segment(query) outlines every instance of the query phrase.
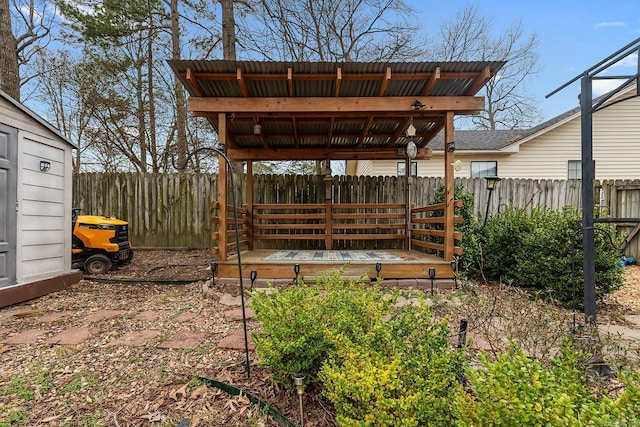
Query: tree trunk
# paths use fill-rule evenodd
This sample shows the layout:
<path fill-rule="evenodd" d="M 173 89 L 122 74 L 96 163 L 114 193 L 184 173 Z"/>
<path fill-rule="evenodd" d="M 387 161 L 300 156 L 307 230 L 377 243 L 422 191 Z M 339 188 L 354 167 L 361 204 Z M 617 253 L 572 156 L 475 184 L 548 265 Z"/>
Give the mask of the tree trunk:
<path fill-rule="evenodd" d="M 236 46 L 235 23 L 233 0 L 220 0 L 222 12 L 222 31 L 223 53 L 223 60 L 236 60 Z"/>
<path fill-rule="evenodd" d="M 146 135 L 147 129 L 145 117 L 145 105 L 143 93 L 144 93 L 144 78 L 142 70 L 143 65 L 139 64 L 137 66 L 137 79 L 136 86 L 137 111 L 136 111 L 138 122 L 138 137 L 140 154 L 139 163 L 140 171 L 144 173 L 148 172 L 147 167 L 147 144 Z"/>
<path fill-rule="evenodd" d="M 235 19 L 234 15 L 233 0 L 220 0 L 222 11 L 222 31 L 223 53 L 223 60 L 236 60 L 236 48 Z M 231 165 L 231 169 L 234 174 L 241 174 L 244 170 L 244 162 L 233 162 Z"/>
<path fill-rule="evenodd" d="M 188 148 L 186 130 L 186 103 L 184 89 L 181 82 L 176 77 L 175 81 L 176 111 L 177 153 L 179 166 L 185 165 Z M 181 59 L 180 32 L 178 6 L 178 0 L 171 0 L 170 6 L 171 10 L 170 14 L 171 28 L 172 54 L 172 59 L 177 60 Z M 184 171 L 184 168 L 179 171 Z"/>
<path fill-rule="evenodd" d="M 151 157 L 152 173 L 159 173 L 159 168 L 157 150 L 156 121 L 156 107 L 154 79 L 153 48 L 155 33 L 153 29 L 153 12 L 149 3 L 149 30 L 147 36 L 147 45 L 148 53 L 147 57 L 148 79 L 148 87 L 147 87 L 149 103 L 149 150 Z"/>
<path fill-rule="evenodd" d="M 11 18 L 8 0 L 0 0 L 0 89 L 16 100 L 20 101 L 20 82 L 16 40 L 12 32 L 12 27 Z"/>

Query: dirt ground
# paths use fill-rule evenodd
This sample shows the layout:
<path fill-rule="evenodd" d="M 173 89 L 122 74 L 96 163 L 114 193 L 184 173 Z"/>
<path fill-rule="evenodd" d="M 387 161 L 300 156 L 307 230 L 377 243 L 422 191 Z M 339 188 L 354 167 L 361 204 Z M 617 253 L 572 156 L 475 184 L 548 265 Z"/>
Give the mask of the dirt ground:
<path fill-rule="evenodd" d="M 299 423 L 298 397 L 287 393 L 271 381 L 267 371 L 259 366 L 255 353 L 250 353 L 251 377 L 246 376 L 244 352 L 216 349 L 219 340 L 242 328 L 242 322 L 227 321 L 222 313 L 231 308 L 212 298 L 203 298 L 202 285 L 210 275 L 208 268 L 211 260 L 210 251 L 163 251 L 137 251 L 133 263 L 98 277 L 109 281 L 85 280 L 69 289 L 0 310 L 0 339 L 3 329 L 12 333 L 45 327 L 52 334 L 77 326 L 87 326 L 81 320 L 95 310 L 125 310 L 124 316 L 100 322 L 91 339 L 77 346 L 64 346 L 39 343 L 31 345 L 0 345 L 0 425 L 76 426 L 175 426 L 187 419 L 190 426 L 276 426 L 275 422 L 253 406 L 245 396 L 232 396 L 216 388 L 208 387 L 195 377 L 201 376 L 233 385 L 268 403 L 294 423 Z M 162 329 L 164 334 L 156 341 L 141 347 L 108 345 L 128 332 L 148 327 L 132 318 L 135 314 L 152 309 L 167 314 L 152 326 Z M 183 330 L 205 331 L 212 336 L 196 349 L 157 349 L 158 342 Z M 332 415 L 310 393 L 304 403 L 309 419 L 305 424 L 311 427 L 333 425 Z M 40 320 L 48 313 L 72 313 L 52 323 L 43 324 Z M 194 321 L 178 322 L 175 317 L 186 312 L 193 314 Z M 156 284 L 151 281 L 194 281 L 186 284 Z M 258 326 L 255 321 L 249 321 L 249 333 Z"/>
<path fill-rule="evenodd" d="M 202 384 L 197 375 L 234 385 L 267 402 L 299 426 L 298 396 L 288 394 L 270 380 L 267 370 L 260 367 L 255 353 L 251 353 L 251 378 L 246 377 L 243 352 L 220 350 L 216 346 L 220 339 L 242 328 L 242 322 L 227 321 L 222 313 L 229 308 L 213 298 L 203 298 L 202 285 L 210 275 L 208 268 L 212 258 L 209 250 L 187 251 L 150 250 L 136 252 L 133 263 L 92 280 L 85 280 L 67 290 L 0 310 L 0 331 L 24 331 L 44 325 L 38 320 L 48 313 L 62 312 L 71 314 L 45 326 L 53 333 L 75 326 L 88 314 L 97 310 L 125 310 L 124 316 L 99 323 L 93 338 L 77 346 L 41 344 L 11 346 L 0 344 L 0 425 L 69 426 L 275 426 L 275 422 L 251 405 L 245 396 L 233 397 L 222 391 Z M 145 310 L 156 310 L 168 314 L 154 325 L 165 333 L 157 341 L 141 347 L 111 346 L 107 343 L 130 331 L 145 328 L 143 324 L 133 321 L 133 316 Z M 607 313 L 640 314 L 640 266 L 628 266 L 625 285 L 607 299 Z M 155 346 L 163 339 L 182 330 L 206 331 L 211 337 L 195 349 L 159 349 Z M 305 396 L 305 423 L 308 427 L 336 425 L 331 408 L 308 392 Z M 193 314 L 193 322 L 178 322 L 175 318 L 186 311 Z M 249 321 L 249 331 L 258 328 L 257 322 Z"/>

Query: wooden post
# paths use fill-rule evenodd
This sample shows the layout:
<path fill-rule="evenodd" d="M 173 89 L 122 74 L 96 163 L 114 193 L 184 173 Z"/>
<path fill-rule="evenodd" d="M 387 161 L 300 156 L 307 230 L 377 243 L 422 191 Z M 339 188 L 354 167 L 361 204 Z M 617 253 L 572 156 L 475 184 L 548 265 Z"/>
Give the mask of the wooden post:
<path fill-rule="evenodd" d="M 225 159 L 220 155 L 218 155 L 219 164 L 218 181 L 218 215 L 219 219 L 218 232 L 218 260 L 223 262 L 227 260 L 227 209 L 228 182 L 227 179 L 227 165 Z M 225 113 L 218 113 L 218 134 L 219 142 L 226 151 L 227 126 Z"/>
<path fill-rule="evenodd" d="M 329 179 L 324 179 L 325 185 L 325 250 L 332 250 L 332 239 L 333 241 L 332 232 L 332 181 L 333 179 L 330 175 Z"/>
<path fill-rule="evenodd" d="M 445 187 L 445 210 L 444 214 L 445 218 L 444 233 L 444 257 L 445 261 L 452 261 L 454 256 L 454 214 L 455 185 L 454 178 L 454 168 L 453 164 L 455 160 L 454 149 L 448 145 L 454 142 L 454 113 L 451 111 L 447 111 L 445 121 L 444 151 Z"/>
<path fill-rule="evenodd" d="M 253 161 L 247 161 L 246 165 L 247 169 L 246 188 L 246 204 L 247 210 L 246 225 L 248 248 L 248 250 L 253 250 L 254 241 L 253 240 L 253 184 L 252 175 L 253 177 L 252 167 Z"/>

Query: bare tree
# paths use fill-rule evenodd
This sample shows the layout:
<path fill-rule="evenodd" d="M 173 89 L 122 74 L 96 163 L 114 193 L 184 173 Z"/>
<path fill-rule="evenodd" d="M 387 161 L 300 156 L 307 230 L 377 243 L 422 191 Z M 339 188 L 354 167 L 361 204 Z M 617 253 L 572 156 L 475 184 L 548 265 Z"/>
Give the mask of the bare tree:
<path fill-rule="evenodd" d="M 185 164 L 188 149 L 186 129 L 187 119 L 187 111 L 185 91 L 181 82 L 176 77 L 174 83 L 176 114 L 176 142 L 178 161 L 179 164 Z M 170 8 L 170 26 L 172 53 L 172 59 L 177 60 L 181 59 L 181 37 L 179 7 L 179 0 L 170 0 L 169 6 Z"/>
<path fill-rule="evenodd" d="M 412 60 L 422 53 L 420 40 L 416 37 L 417 26 L 410 21 L 412 10 L 403 0 L 326 0 L 322 1 L 306 0 L 258 0 L 250 20 L 243 21 L 238 34 L 241 47 L 250 55 L 257 54 L 268 60 L 323 61 L 361 61 Z"/>
<path fill-rule="evenodd" d="M 441 40 L 432 53 L 433 58 L 451 61 L 495 61 L 506 60 L 506 64 L 495 77 L 490 80 L 480 94 L 485 96 L 486 106 L 480 115 L 466 119 L 474 129 L 509 129 L 526 128 L 540 121 L 542 115 L 533 97 L 527 93 L 524 87 L 529 79 L 539 71 L 537 49 L 539 42 L 536 32 L 526 35 L 521 21 L 512 25 L 496 36 L 492 35 L 493 25 L 492 19 L 482 16 L 476 6 L 468 6 L 457 13 L 455 19 L 442 25 L 440 31 Z"/>
<path fill-rule="evenodd" d="M 27 73 L 21 77 L 21 68 L 33 62 L 32 59 L 48 44 L 55 15 L 55 10 L 45 1 L 31 0 L 27 3 L 14 0 L 0 0 L 0 87 L 15 99 L 20 101 L 20 87 L 35 77 L 35 73 Z"/>

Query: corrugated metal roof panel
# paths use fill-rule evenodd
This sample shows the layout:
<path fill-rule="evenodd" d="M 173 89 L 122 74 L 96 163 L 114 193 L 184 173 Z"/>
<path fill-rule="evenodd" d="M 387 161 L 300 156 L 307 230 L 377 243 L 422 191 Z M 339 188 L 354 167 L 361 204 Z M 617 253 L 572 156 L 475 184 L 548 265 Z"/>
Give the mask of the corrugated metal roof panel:
<path fill-rule="evenodd" d="M 169 64 L 192 96 L 243 98 L 247 96 L 251 98 L 324 97 L 334 97 L 339 83 L 339 97 L 371 98 L 380 96 L 383 85 L 387 85 L 382 95 L 386 97 L 423 97 L 423 92 L 432 73 L 439 67 L 442 77 L 436 83 L 429 96 L 464 96 L 476 78 L 480 78 L 487 66 L 495 74 L 505 63 L 498 61 L 472 62 L 346 63 L 317 62 L 311 63 L 236 61 L 170 60 Z M 412 112 L 407 105 L 407 112 L 399 112 L 396 104 L 393 114 L 363 112 L 346 115 L 337 110 L 330 113 L 321 111 L 315 116 L 311 113 L 291 112 L 292 123 L 283 122 L 282 113 L 247 116 L 239 112 L 235 123 L 233 110 L 228 112 L 228 129 L 230 137 L 241 147 L 262 147 L 264 141 L 270 148 L 296 147 L 296 136 L 298 147 L 326 147 L 328 135 L 332 135 L 331 147 L 387 147 L 400 126 L 405 126 L 412 117 L 416 116 L 415 124 L 419 135 L 414 139 L 420 144 L 426 143 L 425 136 L 442 125 L 444 111 L 428 111 L 434 122 L 425 121 L 426 111 Z M 262 138 L 253 137 L 253 125 L 256 120 L 263 126 Z M 405 146 L 409 139 L 402 136 L 390 146 Z M 216 129 L 217 113 L 211 113 L 211 123 Z M 370 125 L 359 146 L 360 136 L 371 119 Z M 288 78 L 289 68 L 293 79 L 291 94 Z M 341 70 L 342 80 L 338 82 L 338 70 Z M 186 79 L 187 69 L 191 74 L 191 80 Z M 391 80 L 386 82 L 388 68 Z M 241 82 L 247 89 L 243 94 Z"/>

